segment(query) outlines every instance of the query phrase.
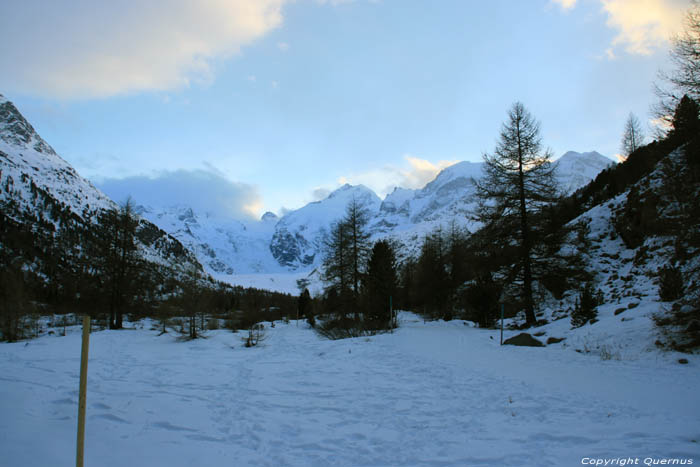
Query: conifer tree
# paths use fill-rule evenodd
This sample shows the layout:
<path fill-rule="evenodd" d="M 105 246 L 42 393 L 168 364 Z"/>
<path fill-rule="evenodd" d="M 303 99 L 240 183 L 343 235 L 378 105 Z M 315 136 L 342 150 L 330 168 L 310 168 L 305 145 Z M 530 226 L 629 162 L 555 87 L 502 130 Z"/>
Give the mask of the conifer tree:
<path fill-rule="evenodd" d="M 638 118 L 632 113 L 630 113 L 626 122 L 622 140 L 622 151 L 624 156 L 627 157 L 642 146 L 644 137 L 642 128 Z"/>
<path fill-rule="evenodd" d="M 527 323 L 533 325 L 536 321 L 533 294 L 533 254 L 534 248 L 539 239 L 533 234 L 535 230 L 534 222 L 537 213 L 557 199 L 557 185 L 554 176 L 554 168 L 550 162 L 551 152 L 542 150 L 539 124 L 521 102 L 516 102 L 509 111 L 508 121 L 502 125 L 499 139 L 493 154 L 484 154 L 484 175 L 482 179 L 475 181 L 479 203 L 477 210 L 477 219 L 487 225 L 497 224 L 503 238 L 496 240 L 505 244 L 515 241 L 519 247 L 519 258 L 517 268 L 522 285 L 522 297 Z"/>
<path fill-rule="evenodd" d="M 365 319 L 369 326 L 378 329 L 386 328 L 390 323 L 391 319 L 390 310 L 390 301 L 395 293 L 397 282 L 397 273 L 395 253 L 388 241 L 382 240 L 374 244 L 369 261 L 366 281 L 367 289 L 367 315 Z"/>
<path fill-rule="evenodd" d="M 342 317 L 345 317 L 351 309 L 355 314 L 355 320 L 359 319 L 359 303 L 361 282 L 364 275 L 370 249 L 369 234 L 365 231 L 368 220 L 368 213 L 354 198 L 346 208 L 345 216 L 333 225 L 330 233 L 325 242 L 324 262 L 324 280 L 328 285 L 326 293 L 333 289 L 333 294 L 339 301 L 339 305 Z"/>
<path fill-rule="evenodd" d="M 104 211 L 100 216 L 100 228 L 97 233 L 97 244 L 100 272 L 103 277 L 103 286 L 106 293 L 109 309 L 109 329 L 122 329 L 123 313 L 130 299 L 132 290 L 135 284 L 134 275 L 136 271 L 138 260 L 135 236 L 138 223 L 134 213 L 133 202 L 129 198 L 121 208 Z"/>
<path fill-rule="evenodd" d="M 700 105 L 686 94 L 681 99 L 675 110 L 672 122 L 673 129 L 670 135 L 686 140 L 700 135 Z"/>
<path fill-rule="evenodd" d="M 593 285 L 589 282 L 587 282 L 576 301 L 575 307 L 571 315 L 571 323 L 574 328 L 580 327 L 593 320 L 597 317 L 597 311 L 598 301 L 593 290 Z"/>

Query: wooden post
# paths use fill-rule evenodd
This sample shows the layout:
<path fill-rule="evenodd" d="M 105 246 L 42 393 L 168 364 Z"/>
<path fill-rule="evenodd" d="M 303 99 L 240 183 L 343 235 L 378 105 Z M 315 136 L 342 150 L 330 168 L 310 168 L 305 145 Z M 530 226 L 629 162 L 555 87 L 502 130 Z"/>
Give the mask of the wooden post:
<path fill-rule="evenodd" d="M 85 412 L 86 410 L 86 395 L 87 373 L 90 329 L 91 322 L 89 316 L 86 314 L 83 318 L 82 342 L 80 372 L 79 395 L 78 430 L 77 439 L 76 467 L 83 467 L 84 455 Z"/>
<path fill-rule="evenodd" d="M 501 318 L 500 316 L 501 324 L 500 343 L 500 345 L 503 345 L 503 333 L 504 309 L 504 305 L 502 302 L 500 305 L 500 310 Z"/>
<path fill-rule="evenodd" d="M 390 317 L 390 329 L 391 333 L 393 333 L 394 325 L 394 316 L 393 309 L 392 296 L 389 297 Z"/>

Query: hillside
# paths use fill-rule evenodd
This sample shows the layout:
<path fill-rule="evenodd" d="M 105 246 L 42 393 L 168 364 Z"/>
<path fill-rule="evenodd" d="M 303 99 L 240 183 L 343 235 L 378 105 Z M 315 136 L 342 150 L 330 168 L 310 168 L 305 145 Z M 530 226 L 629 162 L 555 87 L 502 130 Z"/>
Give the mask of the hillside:
<path fill-rule="evenodd" d="M 11 102 L 0 95 L 0 187 L 0 199 L 5 217 L 20 224 L 35 221 L 37 217 L 51 230 L 60 230 L 64 222 L 70 220 L 86 226 L 97 224 L 99 213 L 106 210 L 118 208 L 117 204 L 82 177 L 45 142 Z M 180 262 L 184 265 L 197 263 L 195 259 L 174 239 L 151 223 L 140 220 L 138 238 L 142 254 L 150 260 L 164 264 Z"/>
<path fill-rule="evenodd" d="M 45 142 L 11 102 L 0 95 L 0 264 L 3 269 L 3 303 L 10 308 L 3 324 L 3 333 L 7 330 L 16 306 L 27 311 L 29 296 L 43 305 L 51 305 L 56 309 L 76 307 L 80 303 L 95 310 L 105 297 L 106 277 L 99 269 L 107 255 L 107 249 L 111 226 L 105 224 L 109 212 L 119 211 L 120 207 L 80 175 Z M 134 229 L 136 254 L 145 267 L 139 267 L 139 281 L 142 286 L 172 273 L 178 274 L 190 269 L 201 270 L 201 266 L 194 255 L 176 239 L 143 218 L 136 218 Z M 138 292 L 144 296 L 155 293 L 155 288 Z"/>

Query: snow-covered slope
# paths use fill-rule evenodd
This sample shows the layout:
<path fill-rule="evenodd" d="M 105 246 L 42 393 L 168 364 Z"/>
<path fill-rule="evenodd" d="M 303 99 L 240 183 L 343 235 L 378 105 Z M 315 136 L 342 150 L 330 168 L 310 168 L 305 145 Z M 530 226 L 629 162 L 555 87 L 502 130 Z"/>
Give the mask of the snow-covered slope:
<path fill-rule="evenodd" d="M 68 207 L 76 214 L 86 220 L 100 209 L 108 209 L 115 206 L 114 202 L 83 178 L 44 141 L 10 101 L 0 95 L 0 167 L 2 171 L 2 184 L 11 186 L 12 192 L 4 189 L 0 194 L 5 200 L 11 195 L 16 202 L 29 204 L 33 195 L 32 191 L 39 187 Z"/>
<path fill-rule="evenodd" d="M 53 224 L 52 231 L 60 230 L 64 222 L 76 222 L 87 226 L 96 225 L 100 211 L 119 207 L 112 200 L 82 177 L 45 142 L 11 102 L 0 94 L 0 203 L 6 216 L 18 224 L 31 224 L 36 231 L 40 222 Z M 137 229 L 137 239 L 144 258 L 162 264 L 180 263 L 197 265 L 196 259 L 175 239 L 151 223 L 141 219 Z"/>
<path fill-rule="evenodd" d="M 381 200 L 373 191 L 363 185 L 353 186 L 346 184 L 333 192 L 324 200 L 311 203 L 282 217 L 276 225 L 270 248 L 273 255 L 281 265 L 292 268 L 306 268 L 320 264 L 322 247 L 325 234 L 332 223 L 336 221 L 344 215 L 347 205 L 354 199 L 360 206 L 368 211 L 371 218 L 374 218 L 379 210 Z"/>
<path fill-rule="evenodd" d="M 139 211 L 142 216 L 160 227 L 178 240 L 196 255 L 198 259 L 208 272 L 215 276 L 237 274 L 272 273 L 285 271 L 272 255 L 269 248 L 277 218 L 273 213 L 266 213 L 260 222 L 235 220 L 220 217 L 216 213 L 198 212 L 187 206 L 174 206 L 162 208 L 139 206 Z"/>

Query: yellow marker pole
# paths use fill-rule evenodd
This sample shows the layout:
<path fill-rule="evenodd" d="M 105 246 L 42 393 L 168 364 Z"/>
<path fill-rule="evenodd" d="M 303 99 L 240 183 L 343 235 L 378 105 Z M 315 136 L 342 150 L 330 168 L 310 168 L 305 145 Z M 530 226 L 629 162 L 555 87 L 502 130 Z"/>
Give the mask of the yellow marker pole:
<path fill-rule="evenodd" d="M 502 302 L 500 305 L 500 319 L 501 323 L 500 330 L 500 345 L 503 345 L 503 332 L 504 312 L 504 305 Z"/>
<path fill-rule="evenodd" d="M 81 359 L 80 371 L 79 398 L 78 426 L 77 439 L 76 467 L 83 467 L 84 455 L 85 412 L 86 410 L 86 395 L 87 375 L 89 340 L 91 320 L 89 316 L 85 314 L 83 321 Z"/>

